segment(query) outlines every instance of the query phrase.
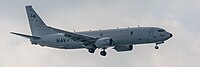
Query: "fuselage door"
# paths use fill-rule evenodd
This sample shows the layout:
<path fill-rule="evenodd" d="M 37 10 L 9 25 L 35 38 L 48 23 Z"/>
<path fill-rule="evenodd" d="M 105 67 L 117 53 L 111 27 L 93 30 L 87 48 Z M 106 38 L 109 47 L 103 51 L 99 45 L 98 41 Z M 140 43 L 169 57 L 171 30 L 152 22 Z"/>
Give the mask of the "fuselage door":
<path fill-rule="evenodd" d="M 149 28 L 149 39 L 147 40 L 151 40 L 154 36 L 154 29 L 153 28 Z"/>

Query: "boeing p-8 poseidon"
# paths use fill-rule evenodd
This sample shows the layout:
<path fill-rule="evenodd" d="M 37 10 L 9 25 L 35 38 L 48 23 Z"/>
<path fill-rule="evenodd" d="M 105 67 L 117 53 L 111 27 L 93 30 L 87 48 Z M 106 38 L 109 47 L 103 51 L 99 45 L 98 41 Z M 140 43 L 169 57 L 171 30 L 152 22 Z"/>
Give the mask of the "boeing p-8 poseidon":
<path fill-rule="evenodd" d="M 106 49 L 110 47 L 111 47 L 118 52 L 129 51 L 133 49 L 133 45 L 136 45 L 150 43 L 155 43 L 155 49 L 159 49 L 158 45 L 164 43 L 164 41 L 165 41 L 172 37 L 172 34 L 161 28 L 155 27 L 139 27 L 131 28 L 113 29 L 103 30 L 89 31 L 75 32 L 71 32 L 47 26 L 39 16 L 34 10 L 32 7 L 33 6 L 26 6 L 26 9 L 30 27 L 32 35 L 28 35 L 12 32 L 10 33 L 17 35 L 30 39 L 31 43 L 35 45 L 39 45 L 44 46 L 61 49 L 79 49 L 83 48 L 87 49 L 89 53 L 94 53 L 96 49 L 101 49 L 100 55 L 105 56 L 106 56 Z"/>

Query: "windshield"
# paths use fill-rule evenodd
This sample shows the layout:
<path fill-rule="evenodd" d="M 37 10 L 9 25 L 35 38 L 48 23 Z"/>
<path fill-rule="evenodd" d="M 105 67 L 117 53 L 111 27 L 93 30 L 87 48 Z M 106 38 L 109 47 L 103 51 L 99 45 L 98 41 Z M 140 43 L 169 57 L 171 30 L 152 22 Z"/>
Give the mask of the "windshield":
<path fill-rule="evenodd" d="M 162 30 L 158 30 L 158 32 L 164 32 L 166 30 L 160 29 Z"/>

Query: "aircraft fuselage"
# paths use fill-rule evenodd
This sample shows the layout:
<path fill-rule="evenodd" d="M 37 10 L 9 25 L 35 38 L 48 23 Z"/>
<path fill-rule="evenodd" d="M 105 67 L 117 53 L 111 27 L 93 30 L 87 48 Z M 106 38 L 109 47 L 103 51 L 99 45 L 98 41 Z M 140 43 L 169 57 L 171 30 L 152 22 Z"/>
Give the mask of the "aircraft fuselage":
<path fill-rule="evenodd" d="M 79 33 L 95 37 L 103 38 L 104 37 L 109 37 L 113 39 L 114 41 L 114 45 L 109 47 L 125 45 L 135 45 L 148 43 L 152 43 L 163 42 L 168 39 L 173 35 L 163 29 L 155 27 L 136 27 L 134 28 L 127 28 L 117 29 L 103 30 L 89 31 L 77 32 L 75 33 Z M 82 42 L 76 41 L 74 41 L 68 37 L 65 37 L 64 34 L 60 33 L 56 34 L 54 34 L 41 37 L 41 39 L 39 40 L 32 40 L 32 42 L 36 42 L 38 44 L 42 44 L 40 45 L 47 46 L 56 48 L 67 49 L 75 49 L 84 48 Z M 164 30 L 164 31 L 159 32 L 159 30 Z"/>
<path fill-rule="evenodd" d="M 172 37 L 172 34 L 161 28 L 157 27 L 141 27 L 129 28 L 115 29 L 101 30 L 89 31 L 75 32 L 71 32 L 51 27 L 46 25 L 44 22 L 35 11 L 32 7 L 31 5 L 25 7 L 26 9 L 29 23 L 31 32 L 32 35 L 20 34 L 21 33 L 10 32 L 13 34 L 24 37 L 30 39 L 31 43 L 34 44 L 38 44 L 42 46 L 44 46 L 62 49 L 74 49 L 85 48 L 87 49 L 89 53 L 94 53 L 97 48 L 102 49 L 102 50 L 99 55 L 106 56 L 106 54 L 107 54 L 105 50 L 110 47 L 115 47 L 112 49 L 114 49 L 118 52 L 126 51 L 130 51 L 133 49 L 133 45 L 143 44 L 148 43 L 156 43 L 155 49 L 156 49 L 160 48 L 156 45 L 164 43 L 164 41 Z"/>

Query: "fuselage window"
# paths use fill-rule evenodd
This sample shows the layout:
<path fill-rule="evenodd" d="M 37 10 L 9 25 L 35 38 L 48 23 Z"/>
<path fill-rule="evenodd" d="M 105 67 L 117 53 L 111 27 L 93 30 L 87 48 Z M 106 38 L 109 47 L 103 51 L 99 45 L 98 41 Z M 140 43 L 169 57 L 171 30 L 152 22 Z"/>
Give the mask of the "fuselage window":
<path fill-rule="evenodd" d="M 133 31 L 131 31 L 131 35 L 133 35 Z"/>

